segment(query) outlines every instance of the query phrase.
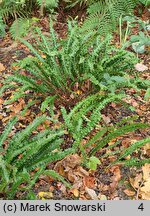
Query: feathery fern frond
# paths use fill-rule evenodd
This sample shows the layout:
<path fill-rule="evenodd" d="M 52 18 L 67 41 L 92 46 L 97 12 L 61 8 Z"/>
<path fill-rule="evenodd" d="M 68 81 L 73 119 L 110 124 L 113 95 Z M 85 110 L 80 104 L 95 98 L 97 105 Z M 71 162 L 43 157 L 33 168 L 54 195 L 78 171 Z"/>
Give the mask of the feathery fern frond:
<path fill-rule="evenodd" d="M 58 0 L 36 0 L 38 5 L 41 6 L 45 7 L 46 8 L 54 8 L 58 6 Z"/>
<path fill-rule="evenodd" d="M 17 18 L 13 23 L 10 28 L 9 31 L 10 32 L 13 39 L 15 39 L 26 36 L 28 33 L 31 27 L 32 21 L 32 19 L 22 18 Z"/>
<path fill-rule="evenodd" d="M 82 30 L 85 31 L 97 30 L 99 34 L 103 34 L 104 35 L 113 30 L 115 30 L 116 25 L 118 21 L 118 17 L 119 17 L 122 15 L 126 15 L 133 11 L 133 9 L 139 1 L 140 0 L 129 0 L 125 1 L 121 0 L 107 0 L 101 1 L 103 0 L 100 0 L 96 1 L 91 1 L 87 10 L 89 15 L 88 16 L 83 25 Z"/>

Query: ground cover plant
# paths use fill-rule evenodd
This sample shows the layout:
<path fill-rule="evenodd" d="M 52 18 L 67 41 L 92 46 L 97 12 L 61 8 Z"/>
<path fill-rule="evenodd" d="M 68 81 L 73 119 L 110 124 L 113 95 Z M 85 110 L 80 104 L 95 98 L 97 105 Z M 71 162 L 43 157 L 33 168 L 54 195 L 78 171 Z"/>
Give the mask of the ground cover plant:
<path fill-rule="evenodd" d="M 0 75 L 1 79 L 0 88 L 0 193 L 0 199 L 111 199 L 150 199 L 150 191 L 148 190 L 150 169 L 150 138 L 149 133 L 150 123 L 149 114 L 150 84 L 148 55 L 149 55 L 149 22 L 147 17 L 149 16 L 148 1 L 126 1 L 126 5 L 121 1 L 14 1 L 2 1 L 0 12 L 0 38 L 3 46 L 0 50 Z"/>

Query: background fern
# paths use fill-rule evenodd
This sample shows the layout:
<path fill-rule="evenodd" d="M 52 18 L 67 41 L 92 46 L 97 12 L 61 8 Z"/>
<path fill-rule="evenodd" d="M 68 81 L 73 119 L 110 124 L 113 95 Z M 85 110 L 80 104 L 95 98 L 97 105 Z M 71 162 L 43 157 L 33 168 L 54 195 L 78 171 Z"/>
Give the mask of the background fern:
<path fill-rule="evenodd" d="M 46 7 L 50 9 L 57 7 L 58 3 L 58 0 L 24 0 L 18 0 L 20 1 L 12 0 L 2 0 L 0 3 L 0 15 L 7 21 L 10 16 L 14 18 L 15 20 L 18 17 L 27 17 L 36 6 L 38 5 L 39 7 L 46 8 Z"/>
<path fill-rule="evenodd" d="M 40 6 L 42 6 L 42 3 L 44 7 L 47 8 L 54 8 L 58 6 L 58 0 L 43 0 L 45 1 L 41 0 L 36 0 L 37 4 Z"/>
<path fill-rule="evenodd" d="M 24 18 L 18 18 L 18 19 L 14 21 L 9 30 L 9 32 L 10 32 L 13 39 L 16 39 L 24 36 L 27 35 L 31 27 L 32 22 L 33 23 L 32 19 Z"/>
<path fill-rule="evenodd" d="M 87 13 L 88 15 L 83 24 L 82 29 L 83 32 L 87 31 L 91 31 L 93 30 L 97 32 L 102 35 L 106 35 L 106 34 L 116 30 L 116 26 L 118 22 L 118 18 L 123 15 L 127 15 L 131 13 L 135 7 L 135 6 L 142 2 L 140 0 L 126 0 L 128 1 L 120 0 L 88 0 L 90 1 L 82 0 L 67 0 L 65 1 L 73 7 L 77 4 L 81 4 L 79 5 L 85 4 L 87 7 Z M 145 0 L 141 3 L 145 4 Z"/>
<path fill-rule="evenodd" d="M 99 34 L 106 34 L 111 31 L 114 31 L 118 22 L 118 18 L 122 15 L 126 15 L 133 11 L 133 9 L 136 5 L 138 1 L 136 0 L 129 0 L 125 1 L 121 0 L 106 0 L 104 1 L 93 1 L 93 4 L 90 5 L 87 10 L 89 15 L 88 16 L 83 25 L 83 31 L 96 30 L 97 30 Z"/>
<path fill-rule="evenodd" d="M 19 1 L 13 0 L 4 0 L 0 2 L 0 15 L 5 23 L 8 23 L 10 17 L 13 22 L 10 28 L 10 32 L 12 36 L 13 39 L 15 39 L 19 37 L 21 37 L 27 34 L 30 26 L 31 26 L 33 20 L 32 20 L 28 17 L 31 16 L 32 9 L 33 10 L 37 10 L 35 9 L 40 8 L 40 14 L 42 17 L 44 13 L 44 9 L 48 9 L 51 13 L 51 10 L 58 6 L 58 0 L 34 0 L 23 0 Z M 2 32 L 2 24 L 0 21 L 1 30 Z M 0 32 L 2 34 L 4 35 L 4 30 L 2 33 Z"/>

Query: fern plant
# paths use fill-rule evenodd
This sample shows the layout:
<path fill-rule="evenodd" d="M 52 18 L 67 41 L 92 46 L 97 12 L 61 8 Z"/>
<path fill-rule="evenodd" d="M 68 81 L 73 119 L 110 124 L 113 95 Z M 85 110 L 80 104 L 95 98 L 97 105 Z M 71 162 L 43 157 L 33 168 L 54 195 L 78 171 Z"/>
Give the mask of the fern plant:
<path fill-rule="evenodd" d="M 88 15 L 83 24 L 82 30 L 83 32 L 88 31 L 92 31 L 94 30 L 98 32 L 98 34 L 105 35 L 109 32 L 115 30 L 118 22 L 118 18 L 122 15 L 127 15 L 133 12 L 134 7 L 142 1 L 138 0 L 129 0 L 125 1 L 121 0 L 88 0 L 90 1 L 82 0 L 64 0 L 68 3 L 69 3 L 71 7 L 75 6 L 77 4 L 81 4 L 79 5 L 85 4 L 87 7 L 87 13 Z"/>
<path fill-rule="evenodd" d="M 135 121 L 138 117 L 126 118 L 122 119 L 122 121 L 117 124 L 113 126 L 105 126 L 100 124 L 101 116 L 101 110 L 109 103 L 113 101 L 117 101 L 121 102 L 121 98 L 125 95 L 109 95 L 108 98 L 107 97 L 97 94 L 90 96 L 85 99 L 81 101 L 67 114 L 66 108 L 62 108 L 62 112 L 65 126 L 74 139 L 73 146 L 76 150 L 79 149 L 81 154 L 83 157 L 84 164 L 89 166 L 91 159 L 93 162 L 93 158 L 95 154 L 100 150 L 106 148 L 104 149 L 111 148 L 107 144 L 112 140 L 124 135 L 130 132 L 133 132 L 139 129 L 149 128 L 150 126 L 149 124 L 140 123 Z M 117 160 L 113 163 L 119 163 L 123 157 L 124 159 L 128 154 L 132 155 L 133 152 L 136 151 L 145 144 L 149 142 L 150 138 L 146 138 L 146 139 L 139 141 L 135 143 L 131 146 L 125 149 L 123 149 L 118 152 L 113 153 L 119 155 Z M 89 136 L 90 138 L 85 144 L 81 144 L 84 138 L 84 142 Z M 136 164 L 131 162 L 130 165 L 133 166 Z M 143 164 L 145 160 L 140 162 Z M 90 135 L 93 133 L 94 131 L 94 135 Z M 96 163 L 98 162 L 96 159 Z"/>
<path fill-rule="evenodd" d="M 21 1 L 11 0 L 2 0 L 0 3 L 0 17 L 1 15 L 6 22 L 10 16 L 14 18 L 15 20 L 18 17 L 24 17 L 26 15 L 27 11 L 26 9 L 25 11 L 25 0 Z"/>
<path fill-rule="evenodd" d="M 10 16 L 14 18 L 15 19 L 17 19 L 17 17 L 27 17 L 36 6 L 40 7 L 40 11 L 43 11 L 45 7 L 46 8 L 52 9 L 58 6 L 58 0 L 16 0 L 2 0 L 0 3 L 0 14 L 7 22 L 7 20 Z"/>
<path fill-rule="evenodd" d="M 9 138 L 9 134 L 11 130 L 13 125 L 17 122 L 17 117 L 15 117 L 9 121 L 4 131 L 0 137 L 0 149 L 1 153 L 0 160 L 0 191 L 4 196 L 6 198 L 13 199 L 17 191 L 21 190 L 22 191 L 30 191 L 41 174 L 46 174 L 51 175 L 56 178 L 64 181 L 68 187 L 70 187 L 69 183 L 68 183 L 58 174 L 53 171 L 49 170 L 45 171 L 46 165 L 50 162 L 62 159 L 67 155 L 73 153 L 73 149 L 66 149 L 65 151 L 61 150 L 60 146 L 63 141 L 62 136 L 64 133 L 63 129 L 57 130 L 50 130 L 49 128 L 40 133 L 33 135 L 32 132 L 36 130 L 36 128 L 46 120 L 46 116 L 40 116 L 42 117 L 37 117 L 34 121 L 23 130 L 19 132 L 15 133 L 13 137 Z M 8 145 L 6 149 L 2 148 L 5 141 L 7 141 Z M 31 171 L 34 171 L 34 174 L 31 175 Z M 35 171 L 35 168 L 38 168 L 38 171 Z M 24 186 L 20 187 L 23 182 Z"/>
<path fill-rule="evenodd" d="M 127 82 L 126 75 L 126 71 L 130 72 L 137 60 L 133 53 L 121 49 L 117 49 L 112 45 L 110 44 L 111 38 L 109 35 L 102 41 L 99 36 L 93 39 L 93 33 L 87 34 L 83 37 L 83 35 L 79 33 L 80 30 L 78 26 L 75 22 L 68 22 L 68 36 L 64 39 L 58 39 L 53 27 L 52 21 L 50 24 L 50 37 L 44 36 L 39 28 L 36 29 L 35 37 L 36 43 L 32 45 L 26 41 L 20 39 L 30 50 L 33 54 L 33 57 L 27 57 L 15 64 L 18 68 L 18 71 L 14 72 L 14 76 L 9 76 L 5 83 L 6 87 L 8 82 L 14 81 L 23 85 L 18 92 L 19 95 L 21 91 L 24 95 L 24 88 L 41 93 L 45 96 L 52 94 L 56 94 L 60 97 L 68 95 L 73 92 L 72 91 L 74 83 L 78 82 L 80 88 L 83 82 L 90 79 L 95 89 L 97 88 L 106 86 L 108 80 L 105 75 L 113 76 L 113 81 L 120 77 Z M 19 71 L 23 69 L 27 70 L 30 74 L 28 77 L 19 73 Z M 18 89 L 18 84 L 16 86 Z"/>
<path fill-rule="evenodd" d="M 14 21 L 11 26 L 10 28 L 10 32 L 12 36 L 13 39 L 15 39 L 19 37 L 21 37 L 27 34 L 32 24 L 33 19 L 30 19 L 29 16 L 31 16 L 31 13 L 33 9 L 40 8 L 40 15 L 43 16 L 44 14 L 44 10 L 46 9 L 52 12 L 53 9 L 57 7 L 58 3 L 58 0 L 18 0 L 20 1 L 12 0 L 2 0 L 0 3 L 0 17 L 2 17 L 6 24 L 6 21 L 7 23 L 10 17 L 13 21 Z"/>
<path fill-rule="evenodd" d="M 95 29 L 96 30 L 101 34 L 106 34 L 110 31 L 115 30 L 117 22 L 118 22 L 118 17 L 120 17 L 120 15 L 123 15 L 131 13 L 136 5 L 138 1 L 136 0 L 129 0 L 125 1 L 121 0 L 107 0 L 103 1 L 99 0 L 101 1 L 93 1 L 93 4 L 90 5 L 88 9 L 88 13 L 89 15 L 87 19 L 85 21 L 83 25 L 83 31 Z"/>

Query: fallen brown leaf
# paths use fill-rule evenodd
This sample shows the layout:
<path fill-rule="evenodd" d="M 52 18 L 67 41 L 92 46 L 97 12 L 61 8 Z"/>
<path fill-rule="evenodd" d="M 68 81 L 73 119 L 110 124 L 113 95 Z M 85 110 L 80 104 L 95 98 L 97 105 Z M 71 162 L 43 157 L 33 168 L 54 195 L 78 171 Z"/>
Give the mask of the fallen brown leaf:
<path fill-rule="evenodd" d="M 1 63 L 0 64 L 0 72 L 4 71 L 5 69 L 4 65 Z"/>
<path fill-rule="evenodd" d="M 70 190 L 71 194 L 72 192 L 75 197 L 79 197 L 79 190 L 75 188 L 74 188 Z"/>
<path fill-rule="evenodd" d="M 125 189 L 124 192 L 127 196 L 134 196 L 135 195 L 135 191 L 133 191 L 129 189 Z"/>
<path fill-rule="evenodd" d="M 83 183 L 85 187 L 87 187 L 91 189 L 94 189 L 95 187 L 95 178 L 94 177 L 86 176 L 83 178 Z"/>
<path fill-rule="evenodd" d="M 98 200 L 98 197 L 95 191 L 94 190 L 87 187 L 85 187 L 85 190 L 88 195 L 89 195 L 92 200 Z"/>
<path fill-rule="evenodd" d="M 138 63 L 134 66 L 137 71 L 142 72 L 149 69 L 148 68 L 148 67 L 141 63 Z"/>

